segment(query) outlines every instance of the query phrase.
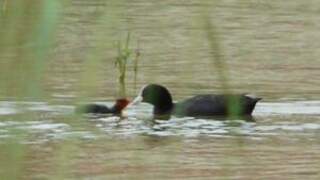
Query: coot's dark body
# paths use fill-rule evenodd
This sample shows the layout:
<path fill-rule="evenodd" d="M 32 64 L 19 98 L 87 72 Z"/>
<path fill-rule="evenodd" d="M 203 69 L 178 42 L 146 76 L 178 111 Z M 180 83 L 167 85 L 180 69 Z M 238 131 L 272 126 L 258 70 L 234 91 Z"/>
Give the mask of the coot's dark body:
<path fill-rule="evenodd" d="M 132 103 L 135 103 L 139 101 L 146 102 L 152 104 L 154 108 L 153 112 L 155 116 L 165 116 L 173 114 L 179 116 L 194 116 L 192 117 L 201 116 L 250 116 L 256 104 L 261 98 L 252 97 L 247 95 L 215 95 L 211 94 L 205 95 L 198 95 L 175 104 L 172 102 L 172 98 L 170 92 L 163 86 L 155 84 L 151 84 L 144 87 L 141 91 L 139 95 Z"/>
<path fill-rule="evenodd" d="M 112 107 L 110 108 L 105 105 L 99 104 L 88 104 L 81 106 L 78 110 L 77 108 L 77 112 L 87 113 L 102 114 L 117 114 L 120 112 L 116 110 L 116 109 Z"/>
<path fill-rule="evenodd" d="M 256 103 L 259 99 L 254 99 L 250 97 L 243 95 L 211 95 L 198 95 L 194 97 L 188 99 L 174 105 L 174 114 L 188 116 L 216 116 L 237 115 L 243 116 L 246 115 L 251 115 Z"/>

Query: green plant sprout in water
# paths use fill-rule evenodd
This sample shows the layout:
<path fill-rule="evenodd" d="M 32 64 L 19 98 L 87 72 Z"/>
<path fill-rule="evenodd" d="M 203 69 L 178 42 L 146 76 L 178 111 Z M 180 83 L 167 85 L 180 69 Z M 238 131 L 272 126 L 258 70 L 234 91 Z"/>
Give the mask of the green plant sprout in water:
<path fill-rule="evenodd" d="M 137 49 L 135 51 L 134 68 L 134 89 L 136 94 L 137 86 L 136 88 L 137 83 L 138 67 L 138 61 L 141 54 L 140 51 L 140 45 L 138 40 Z"/>
<path fill-rule="evenodd" d="M 126 79 L 127 65 L 131 55 L 133 51 L 129 48 L 130 38 L 130 33 L 128 33 L 124 46 L 119 40 L 118 43 L 118 54 L 116 58 L 115 65 L 118 69 L 119 73 L 119 79 L 118 77 L 119 84 L 120 90 L 119 88 L 119 93 L 120 97 L 126 97 Z M 136 55 L 134 59 L 134 86 L 136 87 L 137 78 L 138 68 L 138 60 L 140 56 L 140 52 L 139 47 L 135 52 Z"/>
<path fill-rule="evenodd" d="M 123 47 L 120 41 L 118 41 L 118 56 L 116 57 L 115 66 L 118 68 L 119 72 L 119 78 L 120 92 L 120 96 L 122 97 L 126 97 L 126 86 L 125 82 L 126 80 L 126 76 L 127 66 L 128 60 L 132 52 L 129 48 L 130 37 L 130 33 L 128 33 L 124 46 Z"/>

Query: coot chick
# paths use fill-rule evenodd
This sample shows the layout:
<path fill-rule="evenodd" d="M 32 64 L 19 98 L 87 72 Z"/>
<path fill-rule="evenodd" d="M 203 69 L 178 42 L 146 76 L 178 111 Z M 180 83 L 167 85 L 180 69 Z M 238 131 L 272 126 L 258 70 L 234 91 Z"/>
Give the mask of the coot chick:
<path fill-rule="evenodd" d="M 227 94 L 219 95 L 210 94 L 202 95 L 198 95 L 180 102 L 176 103 L 172 103 L 172 97 L 168 89 L 163 86 L 156 84 L 150 84 L 143 87 L 139 94 L 133 101 L 131 104 L 136 104 L 140 102 L 144 102 L 149 103 L 153 105 L 153 113 L 155 116 L 155 118 L 167 119 L 172 114 L 178 116 L 204 117 L 223 116 L 236 116 L 240 117 L 245 116 L 251 116 L 251 115 L 256 104 L 262 98 L 253 97 L 249 95 L 241 94 L 239 95 L 235 94 L 225 95 Z"/>
<path fill-rule="evenodd" d="M 81 113 L 87 113 L 102 114 L 106 114 L 121 115 L 121 111 L 129 104 L 129 101 L 127 99 L 123 98 L 119 99 L 117 99 L 114 105 L 110 108 L 104 105 L 100 104 L 89 104 L 81 106 L 77 108 L 76 107 L 76 112 Z"/>

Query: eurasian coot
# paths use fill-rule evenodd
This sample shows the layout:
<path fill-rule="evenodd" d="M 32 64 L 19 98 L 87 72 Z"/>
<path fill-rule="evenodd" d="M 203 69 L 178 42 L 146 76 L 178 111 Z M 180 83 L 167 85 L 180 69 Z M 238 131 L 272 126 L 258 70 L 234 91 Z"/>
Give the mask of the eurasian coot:
<path fill-rule="evenodd" d="M 239 95 L 234 94 L 226 95 L 227 94 L 219 95 L 208 94 L 206 95 L 198 95 L 180 102 L 176 103 L 172 103 L 172 97 L 168 89 L 163 86 L 156 84 L 150 84 L 143 87 L 139 94 L 133 101 L 131 104 L 136 104 L 140 102 L 144 102 L 152 104 L 154 106 L 153 113 L 156 117 L 163 117 L 170 116 L 172 114 L 179 116 L 190 116 L 194 117 L 203 116 L 207 117 L 210 116 L 250 116 L 256 104 L 262 98 L 252 97 L 252 96 L 243 94 Z"/>
<path fill-rule="evenodd" d="M 104 105 L 100 104 L 89 104 L 81 106 L 77 108 L 76 107 L 76 112 L 81 113 L 87 113 L 102 114 L 106 114 L 121 115 L 121 111 L 129 104 L 129 101 L 127 99 L 123 98 L 121 99 L 117 99 L 114 105 L 110 108 Z"/>

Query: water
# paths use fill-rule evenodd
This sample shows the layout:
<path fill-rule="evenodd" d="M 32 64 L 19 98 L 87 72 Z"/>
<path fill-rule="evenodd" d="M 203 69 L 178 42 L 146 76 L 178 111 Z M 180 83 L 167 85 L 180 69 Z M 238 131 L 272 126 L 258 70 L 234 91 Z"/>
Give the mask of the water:
<path fill-rule="evenodd" d="M 0 173 L 7 177 L 17 176 L 17 179 L 272 179 L 319 179 L 320 157 L 319 149 L 320 121 L 320 84 L 319 37 L 319 9 L 317 1 L 264 2 L 260 1 L 222 1 L 214 2 L 208 1 L 194 2 L 181 0 L 152 2 L 143 0 L 131 1 L 79 1 L 64 2 L 53 46 L 49 51 L 50 58 L 44 71 L 43 81 L 38 86 L 45 97 L 37 100 L 30 98 L 16 98 L 13 93 L 24 93 L 24 86 L 20 87 L 15 81 L 16 75 L 6 79 L 11 89 L 0 92 Z M 240 93 L 252 93 L 263 98 L 254 111 L 255 122 L 246 122 L 242 120 L 228 121 L 218 121 L 210 119 L 181 118 L 173 117 L 168 121 L 150 122 L 150 106 L 138 107 L 127 120 L 116 117 L 75 115 L 73 111 L 78 100 L 82 98 L 86 101 L 102 101 L 110 105 L 117 95 L 117 72 L 114 66 L 115 51 L 114 42 L 125 37 L 129 30 L 132 36 L 132 47 L 136 49 L 138 40 L 141 53 L 137 87 L 140 87 L 148 83 L 157 83 L 167 85 L 176 101 L 201 93 L 218 93 L 223 91 L 215 65 L 210 53 L 210 48 L 204 24 L 205 12 L 209 6 L 210 21 L 214 24 L 224 60 L 227 64 L 228 83 L 232 91 Z M 33 58 L 22 54 L 33 51 L 28 40 L 22 39 L 11 47 L 12 51 L 0 55 L 2 68 L 9 62 L 23 62 Z M 129 69 L 128 76 L 128 96 L 132 97 L 137 94 L 138 89 L 134 89 L 133 74 Z M 29 77 L 22 73 L 22 80 L 26 81 Z M 21 73 L 18 69 L 16 73 L 19 79 Z M 25 31 L 21 31 L 21 37 L 25 37 Z M 26 22 L 22 27 L 31 25 Z M 23 55 L 17 55 L 13 52 L 19 52 Z"/>
<path fill-rule="evenodd" d="M 191 117 L 179 118 L 174 117 L 167 121 L 158 120 L 153 124 L 148 117 L 142 118 L 138 115 L 150 111 L 150 107 L 146 106 L 130 109 L 140 118 L 132 117 L 121 119 L 117 117 L 105 117 L 81 116 L 73 120 L 80 121 L 71 123 L 63 118 L 73 115 L 74 106 L 65 106 L 49 105 L 44 102 L 0 102 L 0 112 L 8 112 L 2 114 L 0 139 L 4 140 L 14 138 L 17 130 L 25 131 L 25 137 L 19 141 L 28 147 L 31 158 L 27 158 L 23 176 L 31 179 L 55 176 L 51 175 L 51 169 L 59 157 L 59 147 L 63 149 L 65 143 L 69 144 L 67 148 L 67 161 L 74 165 L 66 165 L 68 173 L 61 169 L 57 169 L 65 173 L 63 177 L 90 179 L 115 179 L 122 178 L 145 179 L 152 178 L 156 175 L 157 179 L 172 178 L 208 179 L 217 178 L 246 179 L 250 178 L 265 179 L 286 176 L 296 179 L 305 178 L 315 179 L 319 178 L 319 134 L 320 130 L 319 101 L 297 101 L 293 102 L 273 103 L 259 103 L 254 113 L 256 122 L 248 122 L 240 120 L 224 121 L 217 121 L 209 119 L 196 119 Z M 75 123 L 79 124 L 85 120 L 88 124 L 79 128 Z M 1 142 L 0 146 L 6 146 Z"/>

